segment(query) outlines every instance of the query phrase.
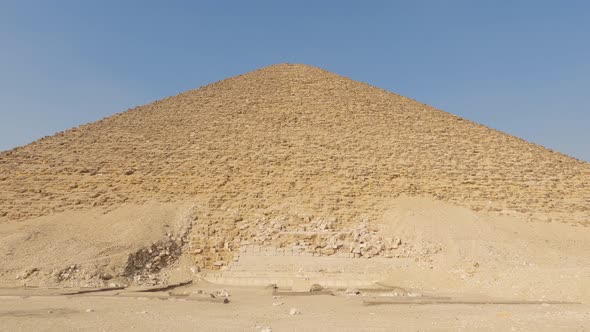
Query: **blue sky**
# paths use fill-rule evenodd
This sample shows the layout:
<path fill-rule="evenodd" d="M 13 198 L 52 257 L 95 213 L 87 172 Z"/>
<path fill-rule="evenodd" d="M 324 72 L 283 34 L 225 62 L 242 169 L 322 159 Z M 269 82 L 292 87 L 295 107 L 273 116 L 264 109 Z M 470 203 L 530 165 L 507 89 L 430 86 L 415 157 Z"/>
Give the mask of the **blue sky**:
<path fill-rule="evenodd" d="M 461 116 L 590 162 L 590 1 L 343 1 L 109 1 L 51 1 L 1 0 L 0 7 L 0 151 L 25 144 L 41 137 L 205 84 L 272 64 L 286 62 L 311 64 L 404 95 Z"/>

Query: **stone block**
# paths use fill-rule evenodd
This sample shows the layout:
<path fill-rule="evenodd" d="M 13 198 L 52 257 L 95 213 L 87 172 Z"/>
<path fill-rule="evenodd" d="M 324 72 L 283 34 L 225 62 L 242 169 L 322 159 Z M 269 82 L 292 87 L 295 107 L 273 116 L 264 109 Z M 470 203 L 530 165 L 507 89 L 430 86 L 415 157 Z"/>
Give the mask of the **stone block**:
<path fill-rule="evenodd" d="M 311 289 L 312 284 L 309 278 L 294 278 L 292 281 L 292 291 L 299 292 L 309 292 Z"/>

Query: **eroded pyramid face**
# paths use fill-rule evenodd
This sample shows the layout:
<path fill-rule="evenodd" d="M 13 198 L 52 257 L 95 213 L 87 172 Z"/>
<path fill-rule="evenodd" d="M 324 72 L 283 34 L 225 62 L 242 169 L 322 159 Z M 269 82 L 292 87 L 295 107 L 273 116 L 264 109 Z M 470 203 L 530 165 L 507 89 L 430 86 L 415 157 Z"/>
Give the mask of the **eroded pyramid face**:
<path fill-rule="evenodd" d="M 69 210 L 96 207 L 113 208 L 124 202 L 169 201 L 192 198 L 218 213 L 238 214 L 241 219 L 257 213 L 278 213 L 282 210 L 300 209 L 348 223 L 379 218 L 388 201 L 401 194 L 426 194 L 471 208 L 520 213 L 536 219 L 550 211 L 556 220 L 566 222 L 583 222 L 589 211 L 590 165 L 525 141 L 465 120 L 401 96 L 306 65 L 280 64 L 221 81 L 40 140 L 24 147 L 0 154 L 0 221 L 17 220 Z"/>

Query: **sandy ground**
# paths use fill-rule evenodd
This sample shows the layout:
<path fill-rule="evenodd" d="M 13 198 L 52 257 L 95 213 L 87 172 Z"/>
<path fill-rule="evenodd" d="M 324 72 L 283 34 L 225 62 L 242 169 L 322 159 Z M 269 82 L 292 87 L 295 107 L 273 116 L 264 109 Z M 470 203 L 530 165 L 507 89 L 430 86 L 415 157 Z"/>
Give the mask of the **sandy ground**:
<path fill-rule="evenodd" d="M 160 331 L 165 330 L 188 331 L 264 331 L 265 327 L 277 331 L 440 331 L 588 331 L 590 327 L 590 307 L 586 304 L 532 304 L 527 305 L 461 304 L 412 305 L 408 304 L 369 306 L 363 304 L 363 296 L 285 296 L 275 299 L 269 290 L 257 288 L 229 288 L 231 302 L 227 304 L 191 301 L 183 298 L 115 297 L 102 295 L 68 296 L 34 296 L 28 297 L 4 295 L 0 297 L 0 331 L 72 331 L 81 330 L 104 331 Z M 301 314 L 290 315 L 291 308 L 297 308 Z M 277 302 L 283 305 L 272 305 Z"/>
<path fill-rule="evenodd" d="M 185 295 L 204 289 L 212 290 L 227 289 L 231 295 L 229 304 L 205 302 L 186 296 L 171 296 L 167 293 L 130 293 L 124 290 L 80 295 L 58 295 L 66 287 L 91 286 L 94 279 L 88 277 L 106 269 L 115 273 L 128 265 L 135 252 L 161 239 L 175 239 L 167 235 L 186 221 L 193 205 L 179 204 L 127 206 L 105 214 L 98 211 L 56 215 L 22 222 L 3 224 L 0 228 L 0 252 L 4 258 L 0 271 L 0 331 L 57 331 L 72 330 L 113 331 L 143 330 L 264 331 L 268 326 L 274 331 L 358 330 L 377 331 L 487 330 L 502 331 L 587 331 L 590 327 L 590 229 L 561 223 L 528 222 L 509 215 L 501 216 L 474 211 L 424 197 L 402 196 L 390 202 L 391 207 L 376 226 L 382 236 L 400 236 L 405 244 L 398 248 L 405 258 L 349 258 L 294 256 L 241 256 L 221 274 L 252 281 L 283 277 L 289 280 L 299 276 L 328 280 L 334 276 L 366 279 L 376 285 L 397 287 L 426 299 L 432 296 L 445 296 L 462 303 L 431 304 L 401 303 L 372 306 L 364 305 L 369 296 L 322 295 L 273 298 L 269 289 L 206 283 L 207 275 L 191 272 L 195 262 L 188 249 L 165 270 L 170 282 L 191 279 L 194 284 L 175 289 Z M 62 289 L 47 289 L 58 270 L 75 263 L 81 272 L 56 284 Z M 25 278 L 17 276 L 32 268 L 39 270 Z M 301 315 L 289 315 L 291 308 L 300 309 Z M 404 301 L 406 294 L 399 294 L 395 299 Z M 23 285 L 40 287 L 23 289 Z"/>

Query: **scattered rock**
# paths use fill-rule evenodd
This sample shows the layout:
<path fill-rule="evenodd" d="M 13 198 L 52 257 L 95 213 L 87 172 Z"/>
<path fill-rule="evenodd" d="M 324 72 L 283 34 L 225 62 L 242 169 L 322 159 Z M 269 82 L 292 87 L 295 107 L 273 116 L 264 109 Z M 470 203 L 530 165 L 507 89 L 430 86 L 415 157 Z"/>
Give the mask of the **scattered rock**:
<path fill-rule="evenodd" d="M 290 315 L 300 315 L 301 313 L 301 311 L 299 309 L 295 308 L 291 308 L 289 312 Z"/>
<path fill-rule="evenodd" d="M 211 293 L 212 296 L 215 297 L 221 297 L 226 298 L 230 297 L 230 295 L 227 291 L 222 289 L 223 290 L 217 290 Z"/>
<path fill-rule="evenodd" d="M 104 280 L 109 280 L 113 278 L 113 276 L 109 273 L 102 273 L 100 276 L 101 279 Z"/>
<path fill-rule="evenodd" d="M 20 274 L 17 275 L 16 279 L 25 279 L 32 275 L 33 274 L 38 272 L 41 270 L 38 268 L 31 268 L 24 271 Z"/>
<path fill-rule="evenodd" d="M 361 293 L 358 289 L 354 288 L 348 288 L 345 290 L 345 294 L 347 295 L 352 296 L 360 295 Z"/>
<path fill-rule="evenodd" d="M 311 285 L 310 289 L 312 292 L 317 291 L 322 291 L 323 289 L 323 287 L 319 284 L 314 284 L 312 285 Z"/>

